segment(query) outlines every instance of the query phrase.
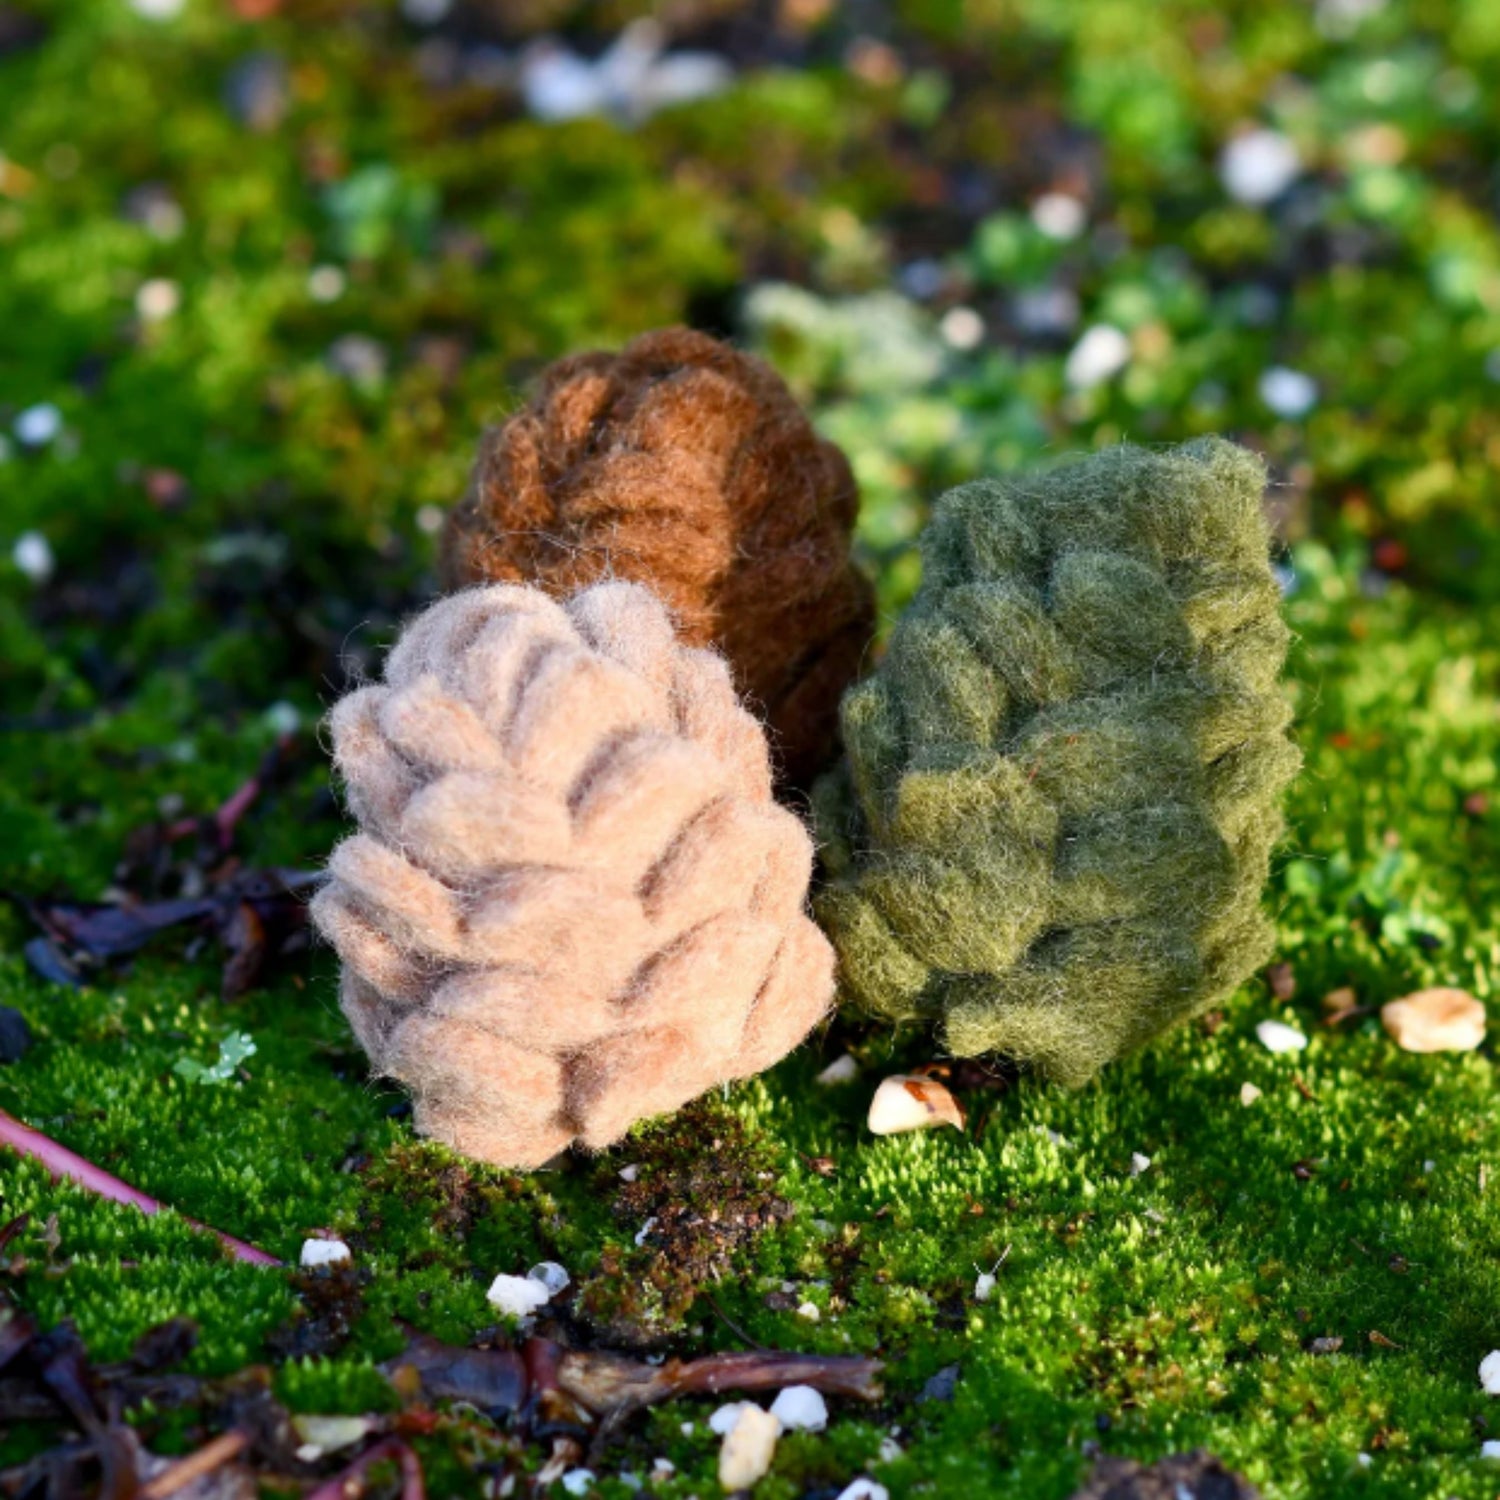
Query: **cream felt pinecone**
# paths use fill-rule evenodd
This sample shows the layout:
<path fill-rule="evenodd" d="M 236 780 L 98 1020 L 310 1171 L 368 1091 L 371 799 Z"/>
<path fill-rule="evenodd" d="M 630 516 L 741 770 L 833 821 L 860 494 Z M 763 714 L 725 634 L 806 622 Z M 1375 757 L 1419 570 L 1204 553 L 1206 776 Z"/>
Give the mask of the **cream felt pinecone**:
<path fill-rule="evenodd" d="M 832 949 L 805 913 L 813 847 L 800 821 L 773 801 L 766 735 L 738 700 L 721 657 L 679 644 L 664 607 L 643 586 L 607 582 L 557 604 L 533 587 L 496 584 L 442 599 L 411 622 L 388 659 L 384 682 L 350 693 L 332 712 L 333 755 L 361 830 L 336 848 L 313 917 L 342 957 L 342 1006 L 374 1067 L 412 1090 L 418 1128 L 478 1158 L 513 1167 L 537 1166 L 574 1141 L 598 1149 L 617 1141 L 636 1120 L 674 1109 L 715 1084 L 756 1074 L 785 1055 L 830 1008 Z"/>

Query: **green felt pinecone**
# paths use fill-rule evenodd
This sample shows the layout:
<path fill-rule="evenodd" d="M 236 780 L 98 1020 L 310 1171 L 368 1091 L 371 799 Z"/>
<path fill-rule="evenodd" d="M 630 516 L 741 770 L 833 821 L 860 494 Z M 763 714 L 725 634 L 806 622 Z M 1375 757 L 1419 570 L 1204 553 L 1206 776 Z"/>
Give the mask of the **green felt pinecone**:
<path fill-rule="evenodd" d="M 943 497 L 922 540 L 923 582 L 878 669 L 843 698 L 846 763 L 817 788 L 816 811 L 828 880 L 816 910 L 838 949 L 844 998 L 889 1021 L 931 1020 L 955 1055 L 1006 1054 L 1069 1086 L 1084 1083 L 1105 1064 L 1229 993 L 1270 954 L 1274 930 L 1259 906 L 1271 851 L 1283 828 L 1279 799 L 1301 759 L 1286 733 L 1291 709 L 1278 681 L 1288 643 L 1262 510 L 1264 467 L 1253 454 L 1213 438 L 1163 452 L 1120 447 L 1034 477 L 969 483 Z"/>

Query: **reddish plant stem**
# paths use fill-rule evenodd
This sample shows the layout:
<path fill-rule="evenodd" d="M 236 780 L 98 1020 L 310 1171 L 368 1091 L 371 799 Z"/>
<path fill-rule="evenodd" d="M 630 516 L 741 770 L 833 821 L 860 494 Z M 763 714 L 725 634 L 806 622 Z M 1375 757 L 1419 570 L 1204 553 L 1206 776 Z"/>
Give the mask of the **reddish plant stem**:
<path fill-rule="evenodd" d="M 111 1201 L 135 1207 L 145 1214 L 153 1215 L 163 1211 L 164 1205 L 40 1132 L 0 1110 L 0 1145 L 11 1147 L 23 1156 L 36 1161 L 55 1178 L 66 1178 L 86 1190 Z M 213 1235 L 236 1259 L 261 1266 L 276 1267 L 283 1263 L 256 1247 L 184 1215 L 186 1222 L 196 1229 Z"/>
<path fill-rule="evenodd" d="M 425 1486 L 420 1464 L 413 1450 L 401 1438 L 391 1437 L 378 1442 L 366 1450 L 343 1471 L 307 1495 L 304 1500 L 350 1500 L 363 1492 L 362 1476 L 369 1467 L 382 1459 L 394 1458 L 398 1461 L 402 1476 L 401 1500 L 425 1500 Z"/>

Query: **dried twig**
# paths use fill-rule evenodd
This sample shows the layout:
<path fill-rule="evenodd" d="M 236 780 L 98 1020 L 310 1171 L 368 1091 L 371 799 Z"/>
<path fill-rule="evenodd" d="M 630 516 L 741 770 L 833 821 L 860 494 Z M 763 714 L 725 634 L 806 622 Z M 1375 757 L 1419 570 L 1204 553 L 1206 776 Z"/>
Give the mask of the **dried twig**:
<path fill-rule="evenodd" d="M 150 1216 L 162 1212 L 166 1206 L 40 1132 L 0 1110 L 0 1145 L 9 1146 L 23 1156 L 36 1161 L 55 1178 L 66 1178 L 86 1190 L 111 1201 L 131 1206 Z M 196 1229 L 213 1235 L 236 1259 L 252 1264 L 275 1267 L 283 1263 L 256 1247 L 184 1215 L 185 1221 Z"/>
<path fill-rule="evenodd" d="M 219 1470 L 236 1458 L 249 1446 L 250 1436 L 242 1430 L 232 1428 L 216 1437 L 193 1453 L 164 1471 L 140 1490 L 138 1500 L 166 1500 L 191 1484 Z"/>

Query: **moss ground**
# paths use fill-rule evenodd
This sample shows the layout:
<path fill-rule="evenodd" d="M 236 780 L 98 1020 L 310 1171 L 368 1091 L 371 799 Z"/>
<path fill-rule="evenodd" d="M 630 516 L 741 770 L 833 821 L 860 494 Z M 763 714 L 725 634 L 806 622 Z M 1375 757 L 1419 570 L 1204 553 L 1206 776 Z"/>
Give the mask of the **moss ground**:
<path fill-rule="evenodd" d="M 599 120 L 544 124 L 468 73 L 439 85 L 434 39 L 465 51 L 525 40 L 464 9 L 430 34 L 394 11 L 341 2 L 258 20 L 203 2 L 156 22 L 117 0 L 76 0 L 15 24 L 0 83 L 0 889 L 100 898 L 131 832 L 176 807 L 207 812 L 248 775 L 293 715 L 306 749 L 241 828 L 238 852 L 253 865 L 316 863 L 341 828 L 312 729 L 325 702 L 429 586 L 430 510 L 459 493 L 477 429 L 540 359 L 679 316 L 758 337 L 856 455 L 869 500 L 863 538 L 888 611 L 911 593 L 910 535 L 937 486 L 1054 450 L 1223 430 L 1269 453 L 1285 504 L 1299 738 L 1308 758 L 1268 896 L 1297 991 L 1280 1000 L 1258 979 L 1215 1016 L 1070 1094 L 1028 1082 L 971 1092 L 972 1130 L 873 1140 L 861 1121 L 875 1079 L 932 1057 L 930 1038 L 843 1026 L 766 1077 L 597 1159 L 526 1179 L 472 1167 L 413 1139 L 397 1094 L 368 1083 L 337 1013 L 329 955 L 296 958 L 239 1002 L 221 1003 L 216 956 L 170 937 L 91 989 L 49 987 L 24 965 L 22 917 L 0 913 L 0 1000 L 28 1017 L 37 1045 L 0 1074 L 0 1104 L 170 1204 L 289 1258 L 312 1229 L 343 1232 L 373 1273 L 351 1338 L 331 1355 L 287 1356 L 298 1292 L 285 1275 L 231 1263 L 180 1221 L 102 1205 L 0 1156 L 0 1217 L 32 1211 L 16 1293 L 44 1323 L 71 1316 L 99 1359 L 170 1314 L 200 1321 L 199 1370 L 272 1360 L 280 1394 L 301 1412 L 359 1411 L 392 1399 L 372 1365 L 400 1346 L 392 1315 L 460 1343 L 489 1323 L 488 1279 L 548 1257 L 571 1269 L 592 1325 L 686 1352 L 762 1343 L 887 1357 L 888 1403 L 783 1443 L 760 1497 L 834 1493 L 863 1469 L 900 1495 L 1065 1497 L 1097 1447 L 1140 1457 L 1206 1444 L 1275 1496 L 1492 1496 L 1479 1445 L 1500 1423 L 1474 1372 L 1500 1334 L 1500 1134 L 1492 1053 L 1420 1058 L 1397 1052 L 1372 1016 L 1325 1027 L 1320 998 L 1347 985 L 1370 1005 L 1430 982 L 1460 984 L 1492 1003 L 1500 954 L 1499 640 L 1488 352 L 1500 342 L 1500 244 L 1488 205 L 1500 36 L 1484 1 L 1329 5 L 904 6 L 874 13 L 879 67 L 843 18 L 750 27 L 736 5 L 684 7 L 683 36 L 731 56 L 741 73 L 728 93 L 627 129 Z M 660 1454 L 677 1467 L 653 1492 L 677 1500 L 716 1492 L 703 1402 L 639 1417 L 607 1452 L 597 1491 L 612 1500 Z M 1016 289 L 1060 288 L 1132 339 L 1129 369 L 1099 387 L 1069 388 L 1066 337 L 1027 334 L 1008 312 Z M 1295 137 L 1305 173 L 1287 201 L 1261 209 L 1227 199 L 1215 153 L 1247 119 Z M 654 1206 L 754 1193 L 772 1226 L 710 1255 L 687 1236 L 633 1243 Z M 1096 225 L 1077 242 L 1040 236 L 1024 206 L 1049 181 L 1088 182 Z M 535 5 L 523 21 L 597 48 L 625 15 Z M 244 1031 L 257 1048 L 230 1082 L 196 1084 L 173 1070 Z M 1278 363 L 1310 373 L 1318 401 L 1297 419 L 1268 409 L 1260 381 Z M 461 1435 L 424 1444 L 436 1493 L 478 1492 Z M 4 558 L 25 532 L 46 536 L 57 571 L 41 583 Z M 1272 1056 L 1253 1030 L 1274 1017 L 1312 1036 L 1305 1053 Z M 858 1081 L 822 1088 L 813 1075 L 846 1048 L 862 1062 Z M 977 308 L 990 332 L 977 350 L 953 337 L 952 307 Z M 176 311 L 144 319 L 142 283 L 173 284 Z M 61 431 L 29 444 L 24 412 L 55 405 Z M 246 124 L 244 96 L 256 77 L 280 104 Z M 957 1364 L 950 1398 L 920 1399 L 929 1379 Z M 917 295 L 915 264 L 937 266 L 946 290 Z M 975 1300 L 975 1277 L 1001 1261 L 992 1298 Z"/>

